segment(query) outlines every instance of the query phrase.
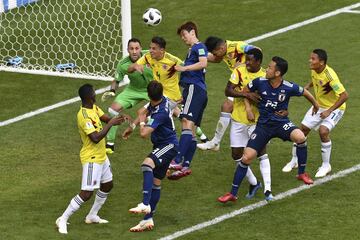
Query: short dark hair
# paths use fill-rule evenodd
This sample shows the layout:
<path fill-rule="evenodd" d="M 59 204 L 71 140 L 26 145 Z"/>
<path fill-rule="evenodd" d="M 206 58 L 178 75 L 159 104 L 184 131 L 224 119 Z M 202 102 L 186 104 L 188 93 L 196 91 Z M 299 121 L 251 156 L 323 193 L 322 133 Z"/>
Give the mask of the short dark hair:
<path fill-rule="evenodd" d="M 86 98 L 90 97 L 93 92 L 93 86 L 90 84 L 85 84 L 83 85 L 79 88 L 78 93 L 82 101 L 86 100 Z"/>
<path fill-rule="evenodd" d="M 131 38 L 128 42 L 128 47 L 131 42 L 134 42 L 137 43 L 135 42 L 139 43 L 140 47 L 141 45 L 141 43 L 139 39 L 135 38 Z"/>
<path fill-rule="evenodd" d="M 316 54 L 321 61 L 324 61 L 325 65 L 327 62 L 327 54 L 325 50 L 321 49 L 315 49 L 314 48 L 313 53 Z"/>
<path fill-rule="evenodd" d="M 254 48 L 250 49 L 249 51 L 247 51 L 246 55 L 253 55 L 256 61 L 260 61 L 261 64 L 262 62 L 263 56 L 262 51 L 258 48 Z"/>
<path fill-rule="evenodd" d="M 272 59 L 276 64 L 276 68 L 279 72 L 280 71 L 281 76 L 282 76 L 287 73 L 288 67 L 288 62 L 284 59 L 280 57 L 276 56 L 275 55 Z"/>
<path fill-rule="evenodd" d="M 205 41 L 205 43 L 204 43 L 208 51 L 211 52 L 218 48 L 219 46 L 225 42 L 223 39 L 213 36 L 209 36 Z"/>
<path fill-rule="evenodd" d="M 147 92 L 150 99 L 154 101 L 158 101 L 162 98 L 163 94 L 163 87 L 161 83 L 155 80 L 151 80 L 153 81 L 150 81 L 147 87 Z"/>
<path fill-rule="evenodd" d="M 166 42 L 164 38 L 157 36 L 156 36 L 152 38 L 151 42 L 156 44 L 160 46 L 160 48 L 166 49 L 164 48 L 166 48 Z"/>
<path fill-rule="evenodd" d="M 196 37 L 198 37 L 198 33 L 197 26 L 194 22 L 190 21 L 188 21 L 184 23 L 179 27 L 178 26 L 177 33 L 179 35 L 180 35 L 182 30 L 186 30 L 187 32 L 191 32 L 189 31 L 194 30 L 195 32 Z"/>

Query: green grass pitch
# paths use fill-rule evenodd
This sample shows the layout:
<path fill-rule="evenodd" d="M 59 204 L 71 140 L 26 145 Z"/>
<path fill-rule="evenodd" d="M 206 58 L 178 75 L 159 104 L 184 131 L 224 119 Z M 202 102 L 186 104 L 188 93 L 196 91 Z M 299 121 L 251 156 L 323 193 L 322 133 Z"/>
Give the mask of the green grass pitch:
<path fill-rule="evenodd" d="M 80 103 L 78 102 L 0 128 L 0 239 L 82 239 L 157 239 L 262 200 L 263 196 L 260 191 L 252 201 L 244 198 L 248 187 L 246 180 L 241 186 L 237 203 L 224 206 L 215 201 L 218 196 L 229 190 L 234 170 L 229 144 L 228 130 L 218 153 L 197 151 L 192 164 L 193 175 L 175 182 L 163 181 L 161 199 L 154 217 L 155 230 L 143 233 L 130 233 L 129 228 L 141 221 L 141 216 L 130 215 L 127 210 L 141 201 L 142 176 L 140 165 L 145 156 L 151 151 L 151 141 L 140 139 L 138 132 L 127 141 L 117 138 L 116 153 L 110 155 L 114 176 L 114 188 L 99 215 L 110 221 L 107 225 L 86 225 L 83 220 L 92 203 L 92 199 L 71 217 L 67 236 L 61 236 L 55 228 L 55 220 L 62 213 L 72 197 L 79 192 L 81 176 L 79 153 L 81 145 L 76 124 L 76 116 Z M 184 59 L 188 49 L 176 34 L 177 26 L 186 20 L 194 20 L 199 26 L 200 39 L 204 40 L 208 35 L 216 35 L 228 40 L 244 40 L 356 3 L 356 0 L 310 0 L 298 1 L 290 0 L 198 1 L 133 0 L 132 5 L 133 36 L 142 40 L 144 48 L 148 46 L 152 36 L 159 35 L 168 40 L 167 51 Z M 347 176 L 310 189 L 258 209 L 184 236 L 179 239 L 360 239 L 359 227 L 360 173 L 356 172 Z M 359 83 L 360 47 L 360 14 L 343 13 L 254 43 L 264 50 L 264 67 L 275 54 L 289 60 L 289 70 L 285 79 L 304 85 L 311 79 L 307 61 L 313 48 L 325 48 L 329 54 L 328 64 L 335 69 L 350 95 L 344 117 L 331 134 L 333 143 L 332 158 L 333 173 L 359 164 L 360 155 L 358 150 L 360 111 Z M 0 122 L 31 111 L 77 96 L 77 88 L 87 82 L 98 88 L 108 86 L 109 82 L 81 80 L 0 72 Z M 209 137 L 213 136 L 224 94 L 224 89 L 231 73 L 224 64 L 209 64 L 206 77 L 208 88 L 209 101 L 201 127 Z M 290 158 L 291 144 L 274 139 L 268 148 L 272 169 L 272 187 L 274 195 L 302 185 L 295 178 L 295 172 L 284 174 L 280 170 Z M 321 162 L 320 143 L 318 133 L 311 133 L 308 139 L 308 171 L 313 177 Z M 298 126 L 310 104 L 303 98 L 295 98 L 290 104 L 290 117 Z M 149 27 L 143 24 L 141 17 L 144 10 L 149 7 L 159 8 L 164 18 L 158 27 Z M 254 162 L 252 169 L 261 181 L 258 163 Z M 111 102 L 101 103 L 98 96 L 99 104 L 105 111 Z M 134 116 L 136 108 L 125 112 Z"/>

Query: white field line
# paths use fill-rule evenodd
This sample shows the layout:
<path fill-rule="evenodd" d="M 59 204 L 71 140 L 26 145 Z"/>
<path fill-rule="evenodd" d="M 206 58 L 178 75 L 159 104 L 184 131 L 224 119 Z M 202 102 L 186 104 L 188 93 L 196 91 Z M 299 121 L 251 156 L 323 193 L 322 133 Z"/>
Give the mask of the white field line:
<path fill-rule="evenodd" d="M 297 28 L 316 22 L 336 15 L 349 10 L 360 7 L 360 2 L 355 4 L 347 6 L 325 14 L 306 20 L 302 22 L 291 25 L 284 28 L 279 29 L 247 40 L 244 40 L 249 43 L 250 43 L 265 39 Z M 27 118 L 43 113 L 62 106 L 70 104 L 74 102 L 79 101 L 78 97 L 72 99 L 66 100 L 50 106 L 39 109 L 35 111 L 24 114 L 17 117 L 0 122 L 0 127 L 8 125 Z M 78 100 L 74 100 L 74 99 L 78 99 Z"/>
<path fill-rule="evenodd" d="M 360 14 L 360 10 L 347 10 L 343 12 L 348 13 Z"/>
<path fill-rule="evenodd" d="M 352 9 L 360 7 L 360 2 L 358 2 L 358 3 L 341 8 L 333 11 L 313 18 L 291 25 L 259 36 L 246 40 L 244 41 L 250 43 L 265 39 L 285 32 L 313 23 L 322 20 L 339 14 L 345 12 L 349 11 Z"/>
<path fill-rule="evenodd" d="M 8 120 L 6 120 L 2 122 L 0 122 L 0 127 L 8 125 L 18 121 L 38 115 L 42 113 L 50 111 L 50 110 L 58 108 L 66 105 L 71 104 L 75 102 L 80 101 L 80 97 L 76 97 L 69 99 L 52 105 L 32 111 L 27 113 Z M 104 92 L 110 88 L 108 87 L 104 87 L 106 88 L 102 88 L 95 91 L 97 93 L 95 94 L 100 94 Z"/>
<path fill-rule="evenodd" d="M 161 238 L 158 240 L 171 240 L 202 229 L 216 224 L 239 215 L 249 212 L 264 206 L 268 204 L 265 200 L 258 202 L 226 214 L 220 216 L 210 220 L 193 226 L 176 232 L 170 235 Z M 338 178 L 344 177 L 352 173 L 360 170 L 360 163 L 350 168 L 340 171 L 335 174 L 327 176 L 321 179 L 315 181 L 313 185 L 302 185 L 296 188 L 291 189 L 285 192 L 279 194 L 275 196 L 272 202 L 284 199 L 300 192 L 323 184 Z"/>
<path fill-rule="evenodd" d="M 80 97 L 76 97 L 63 101 L 57 103 L 43 108 L 38 109 L 16 117 L 11 119 L 10 119 L 0 122 L 0 127 L 8 125 L 34 116 L 37 115 L 44 113 L 57 108 L 67 105 L 80 101 Z M 109 86 L 96 90 L 95 92 L 96 94 L 100 94 L 105 92 L 105 91 L 109 89 Z M 129 81 L 126 77 L 119 85 L 119 87 L 123 86 L 129 83 Z"/>

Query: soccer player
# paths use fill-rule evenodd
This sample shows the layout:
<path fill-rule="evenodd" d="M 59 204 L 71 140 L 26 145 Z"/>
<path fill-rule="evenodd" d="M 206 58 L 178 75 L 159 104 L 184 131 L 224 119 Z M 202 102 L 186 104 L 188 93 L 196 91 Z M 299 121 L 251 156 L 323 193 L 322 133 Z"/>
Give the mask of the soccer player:
<path fill-rule="evenodd" d="M 174 111 L 174 114 L 177 118 L 180 114 L 180 109 L 176 106 L 182 102 L 182 98 L 179 83 L 180 74 L 175 70 L 175 66 L 183 63 L 184 62 L 177 57 L 167 52 L 166 51 L 166 42 L 164 38 L 158 36 L 154 36 L 151 41 L 149 52 L 136 61 L 136 62 L 129 66 L 128 71 L 130 74 L 136 71 L 142 73 L 145 67 L 147 66 L 151 68 L 153 72 L 154 79 L 162 83 L 164 91 L 165 96 L 170 99 L 171 107 Z M 201 129 L 197 129 L 197 133 L 202 141 L 208 138 L 202 133 Z M 146 107 L 138 111 L 144 111 Z"/>
<path fill-rule="evenodd" d="M 226 96 L 234 97 L 234 105 L 231 117 L 230 139 L 232 152 L 232 158 L 235 160 L 240 159 L 242 155 L 251 134 L 255 128 L 257 120 L 259 116 L 259 111 L 256 104 L 250 102 L 239 93 L 249 82 L 258 77 L 265 77 L 265 71 L 261 66 L 263 55 L 260 49 L 254 48 L 247 52 L 246 56 L 245 65 L 240 65 L 234 69 L 226 87 L 225 92 Z M 260 169 L 264 182 L 264 189 L 265 199 L 269 201 L 273 199 L 273 196 L 271 192 L 271 171 L 269 159 L 264 147 L 264 149 L 259 153 Z M 248 198 L 252 198 L 260 187 L 261 189 L 261 184 L 256 178 L 249 167 L 246 175 L 250 185 L 248 194 L 245 196 Z"/>
<path fill-rule="evenodd" d="M 102 97 L 102 101 L 106 101 L 109 97 L 114 97 L 119 84 L 124 78 L 127 75 L 130 81 L 130 82 L 120 94 L 118 94 L 108 110 L 110 116 L 117 116 L 123 109 L 127 109 L 131 108 L 140 102 L 144 100 L 149 101 L 147 94 L 146 88 L 148 84 L 153 78 L 152 69 L 148 67 L 144 67 L 143 71 L 141 73 L 139 72 L 128 73 L 127 70 L 130 65 L 135 62 L 145 54 L 149 51 L 142 50 L 141 43 L 139 39 L 133 38 L 128 41 L 128 45 L 127 50 L 130 55 L 124 58 L 118 63 L 116 71 L 115 78 L 111 85 L 110 91 L 105 92 Z M 116 137 L 116 133 L 118 128 L 117 126 L 113 126 L 110 130 L 107 136 L 107 140 L 106 149 L 109 154 L 114 153 L 114 145 Z"/>
<path fill-rule="evenodd" d="M 135 207 L 128 210 L 132 213 L 144 213 L 145 215 L 144 219 L 137 225 L 131 228 L 130 231 L 135 232 L 140 232 L 146 230 L 150 230 L 154 228 L 153 214 L 160 197 L 161 185 L 161 181 L 165 176 L 169 165 L 171 161 L 177 154 L 178 141 L 176 136 L 175 127 L 172 117 L 172 111 L 170 105 L 169 99 L 163 96 L 163 88 L 161 83 L 157 81 L 151 81 L 147 87 L 150 100 L 150 103 L 146 111 L 146 114 L 140 114 L 138 118 L 140 122 L 140 133 L 141 137 L 145 138 L 150 135 L 153 146 L 153 151 L 146 157 L 141 166 L 141 169 L 143 173 L 143 200 Z M 134 129 L 128 127 L 123 134 L 123 138 L 127 139 Z M 147 120 L 147 116 L 151 116 L 149 120 Z"/>
<path fill-rule="evenodd" d="M 90 199 L 94 190 L 100 188 L 97 192 L 93 206 L 85 219 L 86 224 L 97 223 L 108 223 L 108 221 L 99 217 L 98 212 L 106 200 L 113 185 L 112 179 L 113 177 L 110 166 L 110 162 L 106 155 L 105 140 L 104 138 L 111 127 L 119 124 L 125 121 L 130 121 L 129 117 L 120 115 L 112 119 L 102 111 L 95 103 L 95 93 L 93 87 L 89 84 L 85 84 L 79 88 L 79 95 L 82 101 L 82 105 L 77 115 L 78 128 L 83 145 L 80 154 L 80 158 L 82 165 L 82 180 L 80 193 L 74 197 L 62 215 L 55 221 L 59 232 L 62 234 L 67 234 L 67 222 L 71 215 L 78 210 L 82 204 Z M 102 128 L 101 121 L 108 123 Z"/>
<path fill-rule="evenodd" d="M 184 107 L 180 115 L 182 127 L 182 130 L 179 143 L 179 153 L 175 160 L 170 167 L 172 169 L 179 169 L 168 176 L 169 179 L 176 180 L 188 175 L 191 174 L 190 164 L 196 149 L 197 142 L 195 136 L 195 128 L 200 126 L 202 116 L 208 102 L 205 80 L 205 69 L 207 66 L 207 50 L 204 44 L 198 40 L 198 33 L 196 24 L 190 21 L 188 21 L 182 25 L 177 29 L 177 33 L 185 43 L 190 48 L 184 63 L 184 66 L 175 66 L 175 70 L 181 72 L 180 83 L 183 88 Z"/>
<path fill-rule="evenodd" d="M 227 65 L 231 72 L 232 71 L 241 64 L 245 63 L 245 56 L 248 51 L 256 47 L 248 44 L 242 41 L 234 41 L 224 40 L 213 36 L 211 36 L 206 39 L 205 44 L 209 52 L 207 61 L 217 63 L 224 61 Z M 200 143 L 196 146 L 202 150 L 210 150 L 219 151 L 220 147 L 220 143 L 227 128 L 231 120 L 231 113 L 233 110 L 233 97 L 228 97 L 224 102 L 221 108 L 221 112 L 220 117 L 217 124 L 215 133 L 213 139 L 205 143 Z"/>
<path fill-rule="evenodd" d="M 218 201 L 224 203 L 237 200 L 236 196 L 240 185 L 248 170 L 248 167 L 251 163 L 264 148 L 270 139 L 277 137 L 285 141 L 294 141 L 297 145 L 297 153 L 299 165 L 297 178 L 307 184 L 311 184 L 314 182 L 305 171 L 307 156 L 307 151 L 306 138 L 303 132 L 292 123 L 287 116 L 283 116 L 275 113 L 283 110 L 287 110 L 289 101 L 292 96 L 303 96 L 312 103 L 312 114 L 315 114 L 319 108 L 318 104 L 310 92 L 294 83 L 289 82 L 283 79 L 283 75 L 287 72 L 288 64 L 286 60 L 280 57 L 275 56 L 269 64 L 266 73 L 266 78 L 257 78 L 250 82 L 244 90 L 253 92 L 257 91 L 260 95 L 261 99 L 258 105 L 260 115 L 255 129 L 252 133 L 242 156 L 239 160 L 234 176 L 231 191 L 218 198 Z"/>
<path fill-rule="evenodd" d="M 346 108 L 346 101 L 348 98 L 348 94 L 335 72 L 331 67 L 327 65 L 327 54 L 325 50 L 321 49 L 316 49 L 311 52 L 309 61 L 311 72 L 311 82 L 307 84 L 305 88 L 307 89 L 314 87 L 315 96 L 320 106 L 319 112 L 315 115 L 311 115 L 311 108 L 305 115 L 301 125 L 301 129 L 304 133 L 306 137 L 312 129 L 318 130 L 321 142 L 321 146 L 322 164 L 314 177 L 325 177 L 331 170 L 330 159 L 332 144 L 330 137 L 330 131 L 335 127 L 342 117 Z M 293 168 L 298 166 L 297 161 L 297 157 L 294 150 L 297 146 L 293 146 L 293 155 L 292 159 L 282 170 L 285 172 L 290 172 Z"/>

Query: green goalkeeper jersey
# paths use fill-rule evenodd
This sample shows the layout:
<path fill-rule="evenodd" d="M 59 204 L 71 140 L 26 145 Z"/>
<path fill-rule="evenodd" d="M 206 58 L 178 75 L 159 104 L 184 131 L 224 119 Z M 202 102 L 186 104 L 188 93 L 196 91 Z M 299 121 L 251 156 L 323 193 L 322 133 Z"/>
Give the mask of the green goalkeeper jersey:
<path fill-rule="evenodd" d="M 130 81 L 130 82 L 127 88 L 137 91 L 147 91 L 147 86 L 150 81 L 153 80 L 153 75 L 151 67 L 150 69 L 146 64 L 144 67 L 144 71 L 141 75 L 141 73 L 136 71 L 132 73 L 128 73 L 127 70 L 130 65 L 133 64 L 129 56 L 128 56 L 124 58 L 118 63 L 116 71 L 115 76 L 116 81 L 118 82 L 122 81 L 126 74 L 127 75 Z M 141 51 L 141 56 L 142 56 L 149 51 Z"/>

